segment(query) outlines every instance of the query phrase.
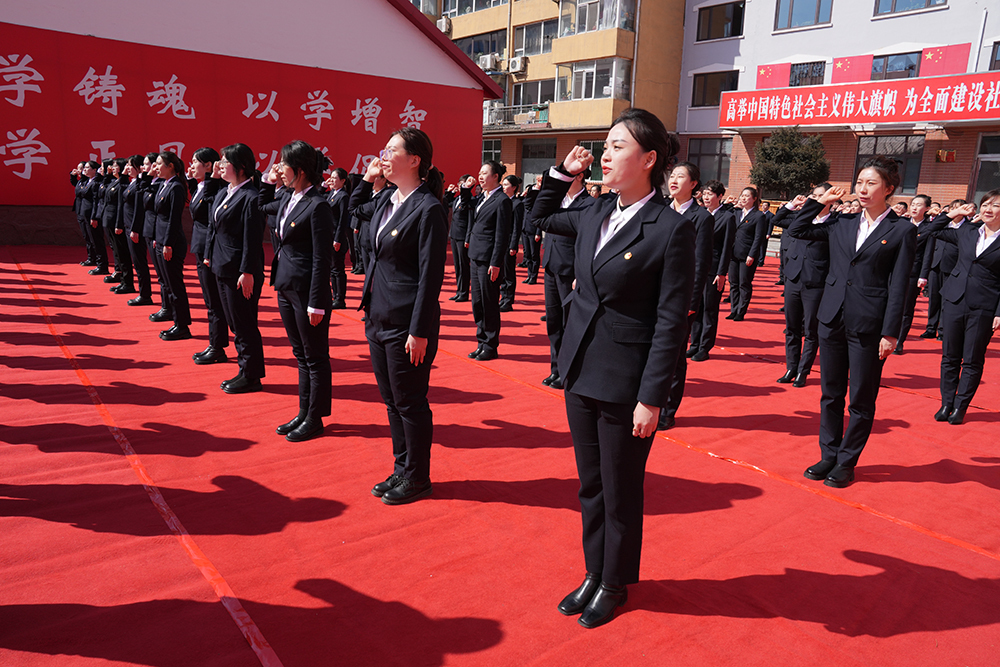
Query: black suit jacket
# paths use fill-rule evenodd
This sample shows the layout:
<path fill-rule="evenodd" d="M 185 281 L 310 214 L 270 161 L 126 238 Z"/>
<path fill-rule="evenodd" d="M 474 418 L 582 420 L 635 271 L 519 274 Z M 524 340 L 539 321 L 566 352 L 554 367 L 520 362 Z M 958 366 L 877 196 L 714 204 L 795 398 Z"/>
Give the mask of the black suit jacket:
<path fill-rule="evenodd" d="M 330 205 L 333 216 L 333 242 L 341 244 L 341 249 L 343 252 L 345 244 L 348 244 L 349 235 L 352 234 L 348 209 L 349 195 L 345 187 L 335 192 L 337 193 L 328 194 L 327 199 Z"/>
<path fill-rule="evenodd" d="M 782 206 L 773 219 L 774 224 L 786 230 L 782 237 L 782 244 L 785 248 L 785 266 L 784 270 L 786 278 L 811 288 L 823 287 L 829 271 L 829 247 L 826 241 L 808 241 L 795 238 L 787 231 L 793 222 L 797 216 L 797 212 Z M 838 218 L 838 213 L 831 211 L 830 216 L 825 222 L 832 222 Z"/>
<path fill-rule="evenodd" d="M 523 228 L 524 214 L 525 211 L 523 199 L 519 197 L 515 197 L 511 199 L 512 209 L 512 223 L 508 251 L 517 251 L 520 243 L 520 239 Z"/>
<path fill-rule="evenodd" d="M 258 206 L 258 190 L 251 181 L 237 189 L 230 198 L 226 201 L 227 189 L 221 190 L 214 195 L 214 201 L 207 217 L 208 227 L 205 243 L 205 256 L 213 273 L 220 278 L 233 279 L 244 273 L 252 274 L 256 279 L 262 279 L 264 263 L 263 244 L 264 217 Z"/>
<path fill-rule="evenodd" d="M 917 232 L 914 261 L 911 271 L 910 278 L 914 281 L 921 277 L 925 257 L 925 253 L 932 233 L 931 227 L 934 223 L 929 217 L 925 217 L 918 225 L 915 225 Z M 902 219 L 905 221 L 914 224 L 908 219 Z"/>
<path fill-rule="evenodd" d="M 709 274 L 707 280 L 714 280 L 713 276 L 727 276 L 730 262 L 733 256 L 733 246 L 736 230 L 736 219 L 731 209 L 721 206 L 714 214 L 714 221 L 712 255 L 712 262 L 711 266 L 715 274 Z"/>
<path fill-rule="evenodd" d="M 156 222 L 156 216 L 154 208 L 154 199 L 164 181 L 158 177 L 154 179 L 150 179 L 149 175 L 145 175 L 139 180 L 143 181 L 140 183 L 143 212 L 142 235 L 148 239 L 155 240 Z"/>
<path fill-rule="evenodd" d="M 378 228 L 389 203 L 389 197 L 381 198 L 367 228 L 368 244 L 373 250 L 366 273 L 361 304 L 371 322 L 389 329 L 404 329 L 411 335 L 422 338 L 436 338 L 440 325 L 439 296 L 444 277 L 447 233 L 446 213 L 442 204 L 424 184 L 411 193 L 394 213 L 379 235 Z M 371 197 L 371 184 L 363 181 L 351 197 L 352 203 L 363 201 Z"/>
<path fill-rule="evenodd" d="M 119 213 L 120 225 L 126 235 L 134 233 L 142 235 L 144 222 L 145 212 L 142 199 L 141 180 L 137 178 L 128 183 L 122 193 Z"/>
<path fill-rule="evenodd" d="M 121 216 L 122 198 L 124 192 L 128 185 L 128 180 L 126 176 L 113 180 L 106 185 L 105 192 L 105 201 L 102 213 L 102 223 L 107 230 L 111 231 L 117 229 L 123 229 Z"/>
<path fill-rule="evenodd" d="M 867 238 L 859 250 L 855 249 L 862 213 L 838 217 L 821 224 L 813 224 L 813 220 L 823 207 L 818 201 L 810 199 L 806 202 L 789 229 L 792 237 L 813 241 L 827 241 L 829 245 L 830 265 L 818 314 L 820 322 L 830 325 L 842 310 L 844 327 L 849 331 L 872 334 L 895 338 L 899 336 L 916 243 L 916 228 L 906 220 L 900 220 L 892 210 Z"/>
<path fill-rule="evenodd" d="M 74 193 L 75 195 L 72 210 L 79 215 L 81 211 L 82 199 L 82 193 L 87 183 L 87 179 L 81 175 L 71 174 L 70 177 L 70 181 L 74 188 Z"/>
<path fill-rule="evenodd" d="M 198 181 L 189 178 L 188 183 L 192 198 L 189 207 L 193 222 L 191 242 L 191 250 L 201 261 L 208 256 L 208 240 L 210 223 L 210 213 L 213 209 L 216 194 L 226 186 L 225 181 L 209 177 L 205 179 L 204 184 L 199 192 L 198 187 Z"/>
<path fill-rule="evenodd" d="M 100 184 L 99 180 L 96 176 L 88 180 L 84 179 L 79 187 L 79 192 L 80 204 L 78 214 L 89 224 L 91 220 L 95 219 L 95 210 L 98 202 L 97 198 L 100 190 Z"/>
<path fill-rule="evenodd" d="M 541 230 L 576 237 L 575 288 L 569 310 L 558 361 L 568 391 L 600 400 L 624 404 L 639 402 L 654 406 L 665 405 L 679 356 L 684 354 L 688 332 L 687 318 L 694 285 L 695 263 L 695 224 L 669 208 L 658 191 L 607 243 L 595 257 L 601 229 L 617 205 L 616 199 L 600 199 L 587 208 L 558 209 L 570 183 L 546 176 L 533 208 L 534 223 Z"/>
<path fill-rule="evenodd" d="M 333 250 L 332 245 L 333 215 L 328 202 L 317 187 L 312 187 L 302 198 L 288 215 L 283 235 L 280 228 L 282 214 L 293 193 L 290 188 L 284 188 L 279 199 L 275 200 L 275 185 L 263 183 L 259 191 L 258 205 L 262 214 L 274 216 L 274 222 L 271 230 L 275 253 L 271 266 L 270 283 L 276 290 L 304 292 L 308 294 L 308 307 L 318 310 L 329 311 L 332 301 L 330 270 Z"/>
<path fill-rule="evenodd" d="M 769 227 L 765 215 L 757 209 L 751 210 L 741 222 L 742 209 L 735 209 L 734 213 L 737 223 L 737 227 L 733 250 L 733 257 L 735 261 L 742 263 L 750 256 L 756 261 L 760 254 L 761 244 L 766 243 L 766 235 Z"/>
<path fill-rule="evenodd" d="M 187 249 L 187 242 L 182 225 L 183 210 L 187 202 L 187 187 L 186 182 L 182 177 L 176 176 L 166 184 L 161 183 L 155 184 L 150 202 L 156 217 L 155 221 L 154 238 L 158 246 L 165 247 L 171 247 L 175 254 L 181 249 Z"/>
<path fill-rule="evenodd" d="M 927 279 L 931 270 L 938 270 L 943 277 L 949 275 L 956 265 L 958 258 L 958 249 L 955 244 L 939 241 L 932 232 L 925 249 L 923 265 L 920 274 L 920 278 Z M 962 224 L 968 224 L 967 220 Z"/>
<path fill-rule="evenodd" d="M 692 312 L 697 310 L 702 298 L 703 292 L 711 272 L 717 266 L 712 264 L 714 236 L 714 217 L 704 208 L 699 206 L 697 202 L 693 202 L 685 211 L 683 216 L 693 222 L 695 226 L 695 278 L 690 309 Z M 715 274 L 711 274 L 714 280 Z"/>
<path fill-rule="evenodd" d="M 547 233 L 542 242 L 542 268 L 554 274 L 570 278 L 574 277 L 575 255 L 575 237 L 562 235 L 558 233 Z M 586 210 L 595 204 L 597 200 L 589 196 L 584 188 L 565 210 Z"/>
<path fill-rule="evenodd" d="M 474 199 L 471 193 L 471 188 L 461 188 L 458 196 L 452 205 L 453 213 L 450 231 L 450 238 L 465 243 L 468 235 L 469 227 L 469 223 L 472 216 L 473 203 Z"/>
<path fill-rule="evenodd" d="M 502 267 L 504 258 L 507 254 L 511 233 L 513 212 L 510 198 L 499 188 L 483 202 L 481 196 L 473 199 L 469 229 L 466 237 L 470 259 L 488 264 L 494 267 Z M 462 192 L 464 199 L 468 192 Z"/>
<path fill-rule="evenodd" d="M 964 301 L 972 309 L 992 311 L 995 317 L 1000 317 L 1000 240 L 994 241 L 978 258 L 975 253 L 979 235 L 979 226 L 967 223 L 957 228 L 946 228 L 934 232 L 936 238 L 945 243 L 954 245 L 958 251 L 956 265 L 944 281 L 940 291 L 942 297 L 952 303 L 958 304 Z"/>

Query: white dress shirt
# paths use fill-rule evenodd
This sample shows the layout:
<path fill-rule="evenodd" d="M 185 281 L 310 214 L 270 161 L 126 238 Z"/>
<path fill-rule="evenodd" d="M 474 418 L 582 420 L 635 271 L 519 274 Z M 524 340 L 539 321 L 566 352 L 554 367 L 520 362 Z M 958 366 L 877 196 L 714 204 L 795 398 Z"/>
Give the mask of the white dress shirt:
<path fill-rule="evenodd" d="M 412 193 L 402 196 L 398 188 L 390 196 L 388 205 L 384 216 L 377 229 L 375 242 L 378 249 L 379 242 L 382 232 L 394 214 Z"/>
<path fill-rule="evenodd" d="M 656 193 L 655 188 L 642 199 L 623 209 L 621 203 L 620 196 L 616 202 L 615 209 L 609 217 L 602 225 L 598 242 L 594 255 L 594 258 L 618 231 L 629 222 Z"/>
<path fill-rule="evenodd" d="M 856 244 L 856 251 L 859 250 L 865 241 L 890 212 L 892 208 L 887 208 L 881 215 L 869 224 L 864 209 L 860 214 L 860 221 Z"/>
<path fill-rule="evenodd" d="M 979 257 L 990 245 L 994 243 L 998 235 L 1000 235 L 1000 231 L 987 235 L 988 229 L 984 223 L 979 229 L 978 234 L 978 238 L 976 248 L 976 256 Z"/>
<path fill-rule="evenodd" d="M 310 186 L 298 192 L 293 192 L 293 193 L 285 209 L 279 222 L 279 233 L 282 238 L 284 236 L 286 229 L 286 222 L 288 217 L 300 200 L 314 187 L 310 185 Z"/>
<path fill-rule="evenodd" d="M 217 218 L 217 214 L 219 209 L 228 202 L 238 189 L 251 181 L 251 179 L 247 179 L 244 181 L 235 185 L 231 183 L 227 185 L 227 192 L 226 196 L 219 206 L 215 208 L 214 216 Z"/>

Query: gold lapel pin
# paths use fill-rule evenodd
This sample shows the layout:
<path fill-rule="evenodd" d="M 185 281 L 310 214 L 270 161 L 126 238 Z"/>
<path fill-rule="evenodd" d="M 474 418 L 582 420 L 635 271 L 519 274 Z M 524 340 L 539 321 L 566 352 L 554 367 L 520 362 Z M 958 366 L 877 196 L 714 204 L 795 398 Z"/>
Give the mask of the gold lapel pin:
<path fill-rule="evenodd" d="M 630 260 L 632 258 L 632 254 L 631 252 L 627 252 L 624 256 L 625 261 L 626 260 Z"/>
<path fill-rule="evenodd" d="M 883 245 L 887 244 L 887 240 L 883 239 L 881 242 Z"/>
<path fill-rule="evenodd" d="M 291 227 L 295 227 L 296 223 L 294 221 L 290 223 L 290 225 Z"/>
<path fill-rule="evenodd" d="M 228 204 L 224 204 L 223 209 L 224 207 L 224 210 L 228 208 Z"/>
<path fill-rule="evenodd" d="M 398 233 L 398 231 L 399 230 L 395 229 L 391 231 L 391 236 L 395 237 Z"/>

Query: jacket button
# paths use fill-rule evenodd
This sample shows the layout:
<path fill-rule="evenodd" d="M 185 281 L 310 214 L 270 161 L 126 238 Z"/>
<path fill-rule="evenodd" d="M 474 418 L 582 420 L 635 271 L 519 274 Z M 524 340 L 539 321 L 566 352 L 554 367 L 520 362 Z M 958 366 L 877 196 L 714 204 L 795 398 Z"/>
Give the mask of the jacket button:
<path fill-rule="evenodd" d="M 851 264 L 851 266 L 855 266 L 856 265 L 856 261 L 852 261 Z"/>
<path fill-rule="evenodd" d="M 851 281 L 847 281 L 846 285 L 851 287 L 852 283 Z"/>

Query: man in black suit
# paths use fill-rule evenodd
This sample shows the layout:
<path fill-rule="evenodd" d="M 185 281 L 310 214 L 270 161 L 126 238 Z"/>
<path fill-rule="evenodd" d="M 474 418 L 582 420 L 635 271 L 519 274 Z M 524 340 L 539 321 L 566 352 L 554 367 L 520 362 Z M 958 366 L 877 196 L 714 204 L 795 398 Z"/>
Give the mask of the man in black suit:
<path fill-rule="evenodd" d="M 764 241 L 761 246 L 757 264 L 759 266 L 763 266 L 765 262 L 768 248 L 768 243 L 772 235 L 774 227 L 773 222 L 774 214 L 771 210 L 771 206 L 769 202 L 761 202 L 760 209 L 766 220 L 766 232 Z"/>
<path fill-rule="evenodd" d="M 497 161 L 488 161 L 482 165 L 479 175 L 479 183 L 483 193 L 473 202 L 464 188 L 462 196 L 472 208 L 470 226 L 466 239 L 471 267 L 471 279 L 470 284 L 473 314 L 477 327 L 477 348 L 468 356 L 473 359 L 485 361 L 497 358 L 501 324 L 499 303 L 500 275 L 505 257 L 508 253 L 512 223 L 512 203 L 500 186 L 500 180 L 507 169 Z"/>
<path fill-rule="evenodd" d="M 940 290 L 943 283 L 954 269 L 958 260 L 958 249 L 956 245 L 940 241 L 933 235 L 927 242 L 924 255 L 924 261 L 917 287 L 922 289 L 926 287 L 928 299 L 928 320 L 924 332 L 920 334 L 920 338 L 941 338 L 941 303 Z M 967 220 L 962 216 L 958 216 L 948 224 L 948 228 L 958 228 Z M 949 208 L 961 207 L 966 204 L 965 200 L 957 199 L 952 202 Z M 931 218 L 937 217 L 929 209 L 927 213 Z"/>
<path fill-rule="evenodd" d="M 917 228 L 917 236 L 914 262 L 908 282 L 904 313 L 896 347 L 892 353 L 899 355 L 904 354 L 903 346 L 912 324 L 917 298 L 923 286 L 919 283 L 924 262 L 924 254 L 931 236 L 929 229 L 932 223 L 931 219 L 925 215 L 931 204 L 931 198 L 926 195 L 918 194 L 910 203 L 910 210 L 911 216 L 908 221 Z"/>
<path fill-rule="evenodd" d="M 450 236 L 456 280 L 456 292 L 449 300 L 460 302 L 469 301 L 470 277 L 470 262 L 466 239 L 469 229 L 469 222 L 473 207 L 472 203 L 476 181 L 475 177 L 465 173 L 459 181 L 460 196 L 456 197 L 452 205 L 452 221 L 450 231 Z"/>
<path fill-rule="evenodd" d="M 504 259 L 501 281 L 500 298 L 500 312 L 509 312 L 513 310 L 516 288 L 516 275 L 517 257 L 522 230 L 525 211 L 523 199 L 518 196 L 518 188 L 522 181 L 517 175 L 509 174 L 502 181 L 503 192 L 510 198 L 512 207 L 512 224 L 508 252 Z"/>
<path fill-rule="evenodd" d="M 736 230 L 736 219 L 731 207 L 724 206 L 721 200 L 725 193 L 725 186 L 719 180 L 712 180 L 707 182 L 702 194 L 702 202 L 707 210 L 712 214 L 714 220 L 711 267 L 714 275 L 704 288 L 700 309 L 691 326 L 691 342 L 687 353 L 693 361 L 700 362 L 709 359 L 709 352 L 714 346 L 716 339 L 721 298 L 724 292 L 731 259 Z"/>
<path fill-rule="evenodd" d="M 547 334 L 550 341 L 550 375 L 541 382 L 556 389 L 562 389 L 564 374 L 560 372 L 557 359 L 561 348 L 565 324 L 565 316 L 563 304 L 573 290 L 575 254 L 575 238 L 546 232 L 542 242 L 542 264 L 544 271 L 545 318 Z M 574 178 L 560 204 L 561 210 L 582 210 L 590 208 L 597 200 L 587 195 L 584 185 L 591 175 L 591 169 L 587 168 Z"/>

